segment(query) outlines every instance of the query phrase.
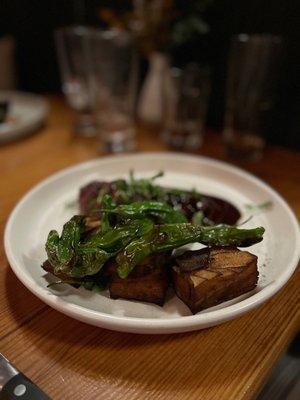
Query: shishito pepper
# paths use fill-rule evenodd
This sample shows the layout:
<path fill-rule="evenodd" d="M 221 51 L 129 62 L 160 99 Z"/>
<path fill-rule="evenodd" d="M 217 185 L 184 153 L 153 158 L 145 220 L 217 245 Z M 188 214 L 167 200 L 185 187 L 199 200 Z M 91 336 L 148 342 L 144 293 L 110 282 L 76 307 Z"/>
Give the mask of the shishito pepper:
<path fill-rule="evenodd" d="M 64 225 L 61 238 L 55 230 L 50 232 L 47 240 L 46 247 L 48 258 L 56 274 L 64 273 L 70 277 L 82 277 L 97 274 L 108 259 L 117 255 L 116 260 L 119 265 L 118 270 L 119 276 L 125 278 L 139 262 L 154 253 L 171 250 L 186 244 L 197 242 L 210 246 L 235 246 L 240 247 L 249 246 L 262 240 L 264 231 L 262 227 L 251 229 L 241 229 L 226 225 L 208 227 L 184 223 L 155 225 L 151 219 L 140 219 L 132 220 L 123 225 L 119 225 L 104 232 L 100 231 L 85 238 L 85 218 L 81 216 L 75 216 Z"/>
<path fill-rule="evenodd" d="M 75 216 L 64 225 L 62 233 L 60 238 L 56 231 L 50 231 L 46 244 L 46 250 L 49 261 L 54 269 L 54 274 L 59 274 L 63 273 L 71 277 L 82 277 L 95 274 L 99 271 L 106 261 L 115 255 L 133 240 L 150 232 L 154 227 L 153 221 L 146 219 L 132 221 L 125 225 L 116 227 L 103 233 L 99 232 L 85 239 L 83 235 L 85 231 L 84 226 L 84 217 L 79 216 Z"/>
<path fill-rule="evenodd" d="M 156 219 L 160 222 L 167 223 L 178 223 L 187 222 L 187 220 L 183 213 L 164 202 L 152 200 L 139 200 L 141 201 L 136 201 L 129 204 L 124 204 L 113 207 L 107 208 L 103 208 L 103 201 L 100 202 L 102 206 L 101 211 L 106 215 L 113 214 L 118 216 L 123 219 L 138 219 L 148 217 Z M 107 202 L 107 194 L 105 198 Z"/>
<path fill-rule="evenodd" d="M 158 225 L 155 229 L 146 235 L 131 242 L 126 246 L 124 250 L 117 255 L 116 260 L 119 265 L 118 270 L 120 277 L 126 278 L 135 266 L 142 260 L 152 254 L 155 253 L 171 250 L 186 244 L 198 242 L 210 246 L 227 246 L 246 247 L 261 241 L 265 230 L 261 227 L 250 229 L 239 229 L 235 227 L 225 225 L 221 225 L 212 227 L 207 227 L 185 223 L 180 224 Z"/>

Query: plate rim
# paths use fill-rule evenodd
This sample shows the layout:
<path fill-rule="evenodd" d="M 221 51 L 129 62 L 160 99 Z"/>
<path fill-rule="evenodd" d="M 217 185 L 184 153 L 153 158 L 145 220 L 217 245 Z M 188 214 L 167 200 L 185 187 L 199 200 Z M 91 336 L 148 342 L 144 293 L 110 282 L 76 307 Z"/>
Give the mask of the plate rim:
<path fill-rule="evenodd" d="M 10 266 L 17 277 L 30 291 L 44 302 L 58 311 L 84 322 L 104 328 L 140 333 L 162 333 L 162 329 L 165 333 L 189 331 L 227 321 L 255 308 L 270 298 L 281 289 L 294 273 L 300 256 L 300 231 L 296 215 L 283 197 L 268 184 L 254 175 L 240 168 L 225 162 L 208 157 L 174 152 L 141 152 L 133 154 L 110 155 L 75 164 L 53 173 L 34 186 L 22 196 L 13 209 L 7 221 L 4 233 L 4 248 Z M 272 193 L 272 194 L 289 215 L 295 235 L 296 247 L 292 257 L 286 268 L 279 277 L 264 288 L 264 293 L 259 292 L 246 299 L 222 309 L 210 311 L 200 314 L 171 318 L 146 318 L 111 315 L 100 311 L 92 310 L 76 304 L 70 303 L 37 284 L 32 278 L 22 271 L 22 267 L 15 258 L 10 243 L 11 229 L 17 214 L 22 207 L 34 194 L 53 181 L 71 173 L 75 173 L 79 170 L 86 170 L 97 164 L 116 162 L 121 159 L 125 160 L 140 158 L 177 158 L 196 161 L 219 167 L 249 180 Z"/>

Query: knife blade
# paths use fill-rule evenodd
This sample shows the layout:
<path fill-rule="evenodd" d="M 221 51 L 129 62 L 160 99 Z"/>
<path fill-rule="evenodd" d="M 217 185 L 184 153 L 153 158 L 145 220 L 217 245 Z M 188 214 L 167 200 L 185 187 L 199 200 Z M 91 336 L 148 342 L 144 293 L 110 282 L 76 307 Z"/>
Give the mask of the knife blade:
<path fill-rule="evenodd" d="M 15 367 L 0 353 L 0 400 L 52 400 L 29 379 Z"/>

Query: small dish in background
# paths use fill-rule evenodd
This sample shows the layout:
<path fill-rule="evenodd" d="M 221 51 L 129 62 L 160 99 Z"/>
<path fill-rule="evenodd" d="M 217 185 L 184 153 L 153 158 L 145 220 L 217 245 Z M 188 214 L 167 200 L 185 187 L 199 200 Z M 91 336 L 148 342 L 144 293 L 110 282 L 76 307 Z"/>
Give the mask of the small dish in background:
<path fill-rule="evenodd" d="M 0 144 L 24 137 L 30 134 L 39 128 L 45 120 L 49 111 L 49 106 L 46 100 L 41 96 L 33 94 L 13 91 L 0 91 Z"/>
<path fill-rule="evenodd" d="M 9 107 L 9 102 L 7 101 L 0 101 L 0 124 L 5 123 L 5 122 L 7 118 Z"/>

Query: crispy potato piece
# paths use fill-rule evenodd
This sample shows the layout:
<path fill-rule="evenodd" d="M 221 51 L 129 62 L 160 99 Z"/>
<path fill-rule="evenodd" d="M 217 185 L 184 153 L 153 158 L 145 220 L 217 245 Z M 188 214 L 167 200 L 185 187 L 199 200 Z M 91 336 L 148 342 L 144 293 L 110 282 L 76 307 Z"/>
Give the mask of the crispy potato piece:
<path fill-rule="evenodd" d="M 246 251 L 241 251 L 235 248 L 218 248 L 212 249 L 206 248 L 198 251 L 189 251 L 176 258 L 176 265 L 172 267 L 172 278 L 175 291 L 177 295 L 190 309 L 194 314 L 202 310 L 238 296 L 255 288 L 258 279 L 257 260 L 256 256 Z"/>
<path fill-rule="evenodd" d="M 134 269 L 127 278 L 123 279 L 118 276 L 117 269 L 117 263 L 113 260 L 109 261 L 106 266 L 106 273 L 109 277 L 109 286 L 110 297 L 115 299 L 120 298 L 149 302 L 162 306 L 164 303 L 166 293 L 169 283 L 169 274 L 167 264 L 170 256 L 164 253 L 162 254 L 156 254 L 148 258 L 134 268 Z"/>

